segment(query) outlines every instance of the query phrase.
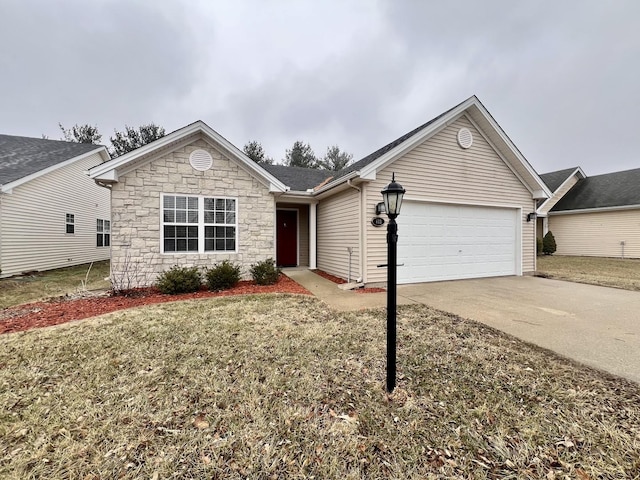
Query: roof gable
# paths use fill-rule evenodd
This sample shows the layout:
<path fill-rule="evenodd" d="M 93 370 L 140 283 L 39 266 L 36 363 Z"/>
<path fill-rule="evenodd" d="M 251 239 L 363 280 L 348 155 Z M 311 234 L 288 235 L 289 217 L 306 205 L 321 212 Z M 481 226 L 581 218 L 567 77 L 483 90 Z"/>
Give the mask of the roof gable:
<path fill-rule="evenodd" d="M 244 153 L 202 121 L 197 121 L 148 144 L 103 164 L 92 168 L 89 173 L 91 178 L 100 183 L 117 183 L 119 174 L 137 168 L 139 162 L 152 159 L 155 154 L 169 150 L 178 146 L 183 142 L 192 140 L 200 135 L 206 140 L 212 140 L 226 150 L 231 157 L 249 172 L 269 185 L 270 191 L 283 192 L 287 191 L 287 186 L 272 174 L 250 159 Z"/>
<path fill-rule="evenodd" d="M 570 190 L 578 180 L 586 178 L 586 176 L 580 167 L 574 167 L 569 169 L 565 169 L 540 175 L 540 177 L 545 183 L 552 193 L 551 197 L 538 200 L 536 210 L 539 215 L 545 216 Z"/>
<path fill-rule="evenodd" d="M 485 138 L 512 171 L 531 193 L 533 198 L 547 198 L 552 194 L 539 176 L 482 104 L 475 95 L 404 135 L 344 169 L 336 174 L 336 180 L 327 183 L 319 192 L 326 191 L 356 175 L 364 179 L 374 180 L 378 172 L 397 159 L 444 128 L 449 124 L 464 115 L 476 128 Z"/>
<path fill-rule="evenodd" d="M 418 127 L 396 139 L 372 153 L 348 166 L 336 173 L 336 179 L 344 176 L 351 172 L 359 171 L 372 163 L 376 160 L 394 149 L 418 134 L 453 110 L 459 107 L 460 104 L 432 119 Z"/>
<path fill-rule="evenodd" d="M 105 146 L 100 145 L 79 143 L 0 134 L 0 184 L 5 190 L 11 188 L 53 169 L 58 168 L 71 161 L 76 161 L 90 154 L 99 153 L 104 161 L 110 158 Z"/>
<path fill-rule="evenodd" d="M 583 171 L 579 167 L 572 167 L 574 168 L 565 169 L 557 171 L 541 174 L 540 177 L 547 186 L 551 192 L 555 192 L 566 180 L 578 171 L 581 172 Z M 586 177 L 582 173 L 582 178 Z"/>
<path fill-rule="evenodd" d="M 574 187 L 552 208 L 550 212 L 556 212 L 576 210 L 640 206 L 640 168 L 630 170 L 610 173 L 584 178 L 578 181 Z"/>

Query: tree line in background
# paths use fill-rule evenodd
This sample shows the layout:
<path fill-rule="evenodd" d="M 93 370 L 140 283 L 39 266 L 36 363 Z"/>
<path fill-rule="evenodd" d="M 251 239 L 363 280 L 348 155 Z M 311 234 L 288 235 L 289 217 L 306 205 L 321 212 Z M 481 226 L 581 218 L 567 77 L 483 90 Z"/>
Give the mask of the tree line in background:
<path fill-rule="evenodd" d="M 286 150 L 283 164 L 289 166 L 337 171 L 343 169 L 351 162 L 353 155 L 343 151 L 336 145 L 328 147 L 326 153 L 322 158 L 317 157 L 310 145 L 301 141 L 295 141 L 291 149 Z M 109 138 L 111 145 L 109 152 L 112 158 L 120 156 L 163 137 L 166 131 L 163 127 L 151 123 L 137 128 L 125 126 L 125 130 L 121 132 L 115 130 L 115 135 Z M 75 125 L 67 130 L 59 123 L 63 136 L 62 140 L 79 143 L 85 143 L 100 144 L 102 137 L 97 127 L 89 124 Z M 267 156 L 262 145 L 253 139 L 243 146 L 244 153 L 255 162 L 263 164 L 274 164 L 273 158 Z"/>
<path fill-rule="evenodd" d="M 295 141 L 291 149 L 287 149 L 283 161 L 283 165 L 316 169 L 322 169 L 338 171 L 344 168 L 351 162 L 353 155 L 343 151 L 336 145 L 328 147 L 325 155 L 321 158 L 316 155 L 310 145 L 301 141 Z M 274 164 L 273 158 L 267 156 L 261 144 L 254 140 L 244 145 L 243 150 L 246 155 L 257 163 L 268 164 Z"/>
<path fill-rule="evenodd" d="M 114 131 L 115 135 L 109 138 L 112 147 L 108 149 L 112 158 L 120 156 L 165 136 L 165 128 L 151 123 L 137 128 L 126 126 L 124 132 Z M 102 136 L 99 132 L 97 126 L 93 126 L 89 124 L 79 125 L 77 124 L 69 129 L 65 129 L 62 124 L 58 123 L 63 135 L 62 140 L 79 143 L 100 144 Z"/>

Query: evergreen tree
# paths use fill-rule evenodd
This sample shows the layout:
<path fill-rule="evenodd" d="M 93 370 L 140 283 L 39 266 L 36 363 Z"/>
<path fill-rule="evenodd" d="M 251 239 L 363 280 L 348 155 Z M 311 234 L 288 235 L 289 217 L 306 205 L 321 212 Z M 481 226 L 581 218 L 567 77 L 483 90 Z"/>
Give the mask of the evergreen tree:
<path fill-rule="evenodd" d="M 551 231 L 548 231 L 546 235 L 544 236 L 543 241 L 543 253 L 546 255 L 551 255 L 556 251 L 557 247 L 555 239 Z"/>

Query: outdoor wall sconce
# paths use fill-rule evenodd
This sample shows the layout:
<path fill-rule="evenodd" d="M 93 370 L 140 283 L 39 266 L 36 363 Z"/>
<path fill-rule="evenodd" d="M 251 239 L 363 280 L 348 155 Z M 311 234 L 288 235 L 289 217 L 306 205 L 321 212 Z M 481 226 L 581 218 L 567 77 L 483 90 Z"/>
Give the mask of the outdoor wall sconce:
<path fill-rule="evenodd" d="M 384 202 L 378 202 L 375 207 L 375 211 L 376 215 L 379 215 L 386 212 Z"/>
<path fill-rule="evenodd" d="M 535 220 L 537 216 L 536 212 L 532 212 L 527 214 L 527 222 L 530 222 L 531 220 Z"/>

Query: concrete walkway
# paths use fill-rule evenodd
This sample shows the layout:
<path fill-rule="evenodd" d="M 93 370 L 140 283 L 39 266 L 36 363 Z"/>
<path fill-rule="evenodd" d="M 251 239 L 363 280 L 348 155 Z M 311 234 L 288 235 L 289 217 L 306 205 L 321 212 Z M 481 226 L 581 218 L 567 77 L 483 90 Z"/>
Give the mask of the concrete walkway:
<path fill-rule="evenodd" d="M 386 292 L 361 294 L 353 291 L 343 290 L 339 288 L 335 283 L 320 276 L 305 268 L 284 268 L 283 273 L 304 287 L 320 299 L 336 310 L 345 311 L 351 311 L 372 308 L 386 307 Z M 411 303 L 417 303 L 412 300 Z"/>
<path fill-rule="evenodd" d="M 527 341 L 549 349 L 567 357 L 640 383 L 640 293 L 617 289 L 532 277 L 499 277 L 494 278 L 402 285 L 398 286 L 398 304 L 423 304 L 481 322 Z M 340 310 L 354 310 L 386 307 L 386 293 L 360 294 L 339 289 L 335 284 L 305 269 L 285 270 L 286 274 L 333 308 Z"/>

